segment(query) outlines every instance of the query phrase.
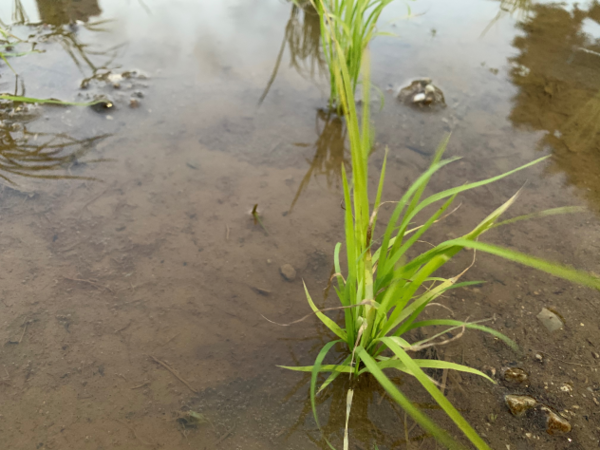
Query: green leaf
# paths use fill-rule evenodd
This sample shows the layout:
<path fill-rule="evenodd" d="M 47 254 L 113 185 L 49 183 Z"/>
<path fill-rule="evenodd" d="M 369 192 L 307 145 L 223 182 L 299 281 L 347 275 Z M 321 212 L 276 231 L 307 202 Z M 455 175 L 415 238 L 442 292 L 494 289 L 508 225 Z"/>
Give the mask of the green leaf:
<path fill-rule="evenodd" d="M 309 293 L 305 283 L 303 282 L 304 287 L 306 296 L 310 306 L 317 316 L 323 323 L 326 326 L 334 333 L 339 337 L 346 342 L 347 336 L 346 332 L 339 327 L 335 322 L 319 310 L 314 303 Z"/>
<path fill-rule="evenodd" d="M 444 246 L 451 246 L 456 245 L 489 253 L 542 271 L 561 278 L 586 286 L 600 290 L 600 278 L 591 275 L 585 272 L 574 269 L 536 257 L 490 244 L 484 243 L 463 238 L 453 240 L 443 243 Z"/>
<path fill-rule="evenodd" d="M 310 394 L 311 406 L 313 413 L 314 418 L 318 428 L 321 428 L 319 421 L 317 412 L 316 407 L 316 384 L 319 372 L 320 372 L 321 364 L 325 357 L 329 351 L 333 346 L 342 341 L 336 340 L 328 343 L 322 348 L 317 357 L 313 366 L 311 377 L 310 390 Z"/>
<path fill-rule="evenodd" d="M 452 450 L 457 449 L 463 450 L 466 448 L 457 442 L 444 430 L 439 427 L 428 417 L 413 405 L 379 368 L 377 364 L 365 349 L 359 346 L 356 352 L 370 372 L 377 380 L 390 396 L 395 401 L 426 431 L 430 433 L 440 442 Z"/>
<path fill-rule="evenodd" d="M 405 366 L 412 371 L 414 375 L 420 383 L 430 394 L 439 405 L 461 430 L 470 441 L 480 450 L 491 450 L 490 448 L 443 394 L 439 390 L 429 378 L 406 352 L 391 339 L 387 338 L 381 338 L 381 342 L 388 346 Z"/>
<path fill-rule="evenodd" d="M 516 352 L 520 352 L 518 345 L 512 340 L 503 334 L 491 328 L 479 324 L 447 319 L 439 319 L 435 320 L 428 320 L 414 323 L 405 330 L 406 332 L 417 328 L 429 326 L 452 326 L 458 328 L 463 327 L 486 332 L 501 340 Z"/>

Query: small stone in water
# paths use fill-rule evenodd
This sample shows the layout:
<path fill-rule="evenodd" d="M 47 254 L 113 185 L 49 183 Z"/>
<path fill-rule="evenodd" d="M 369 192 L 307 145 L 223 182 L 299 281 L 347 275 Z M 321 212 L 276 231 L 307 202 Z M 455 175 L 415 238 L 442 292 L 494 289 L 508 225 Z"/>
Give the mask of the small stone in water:
<path fill-rule="evenodd" d="M 294 280 L 296 276 L 296 272 L 294 268 L 289 264 L 285 264 L 280 267 L 280 272 L 284 279 L 288 281 L 294 281 Z"/>
<path fill-rule="evenodd" d="M 526 371 L 520 368 L 505 368 L 504 371 L 503 376 L 505 380 L 518 383 L 522 383 L 528 381 L 528 375 Z"/>
<path fill-rule="evenodd" d="M 546 308 L 543 308 L 539 314 L 537 315 L 537 319 L 541 322 L 548 331 L 552 333 L 553 332 L 563 329 L 564 325 L 562 320 L 558 315 Z"/>
<path fill-rule="evenodd" d="M 571 431 L 571 424 L 565 419 L 557 414 L 548 407 L 543 407 L 542 409 L 547 415 L 547 426 L 546 430 L 548 434 L 567 433 Z"/>
<path fill-rule="evenodd" d="M 529 396 L 511 395 L 510 394 L 505 396 L 505 401 L 509 409 L 514 416 L 518 417 L 524 414 L 528 410 L 535 407 L 537 405 L 537 401 L 532 397 Z"/>
<path fill-rule="evenodd" d="M 413 98 L 413 102 L 415 103 L 419 103 L 425 101 L 426 97 L 426 94 L 424 93 L 417 93 Z"/>
<path fill-rule="evenodd" d="M 132 108 L 138 108 L 140 105 L 140 101 L 136 98 L 130 98 L 129 105 Z"/>

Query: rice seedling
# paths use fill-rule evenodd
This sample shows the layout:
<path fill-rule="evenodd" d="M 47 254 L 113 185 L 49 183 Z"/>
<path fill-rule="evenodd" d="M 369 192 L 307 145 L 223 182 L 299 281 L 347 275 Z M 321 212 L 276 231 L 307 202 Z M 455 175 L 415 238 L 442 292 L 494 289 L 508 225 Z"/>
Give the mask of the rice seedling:
<path fill-rule="evenodd" d="M 384 8 L 394 0 L 311 0 L 321 19 L 321 35 L 323 52 L 330 71 L 330 108 L 335 108 L 340 114 L 343 110 L 340 94 L 342 88 L 338 86 L 338 77 L 330 70 L 335 63 L 337 50 L 343 53 L 353 94 L 355 91 L 359 81 L 363 55 L 368 44 L 375 36 L 388 33 L 376 32 L 376 24 Z M 336 21 L 329 21 L 327 17 L 335 17 Z"/>
<path fill-rule="evenodd" d="M 315 305 L 305 284 L 304 289 L 311 310 L 337 338 L 322 346 L 312 366 L 284 368 L 311 373 L 310 392 L 311 406 L 316 423 L 320 427 L 315 397 L 343 373 L 352 379 L 346 400 L 346 427 L 343 440 L 344 450 L 349 448 L 348 423 L 354 392 L 352 385 L 359 377 L 371 374 L 392 398 L 427 432 L 449 449 L 466 448 L 417 408 L 386 374 L 386 370 L 395 370 L 414 377 L 471 443 L 478 449 L 490 449 L 486 443 L 441 392 L 422 369 L 448 369 L 478 375 L 494 383 L 487 375 L 476 369 L 452 362 L 413 358 L 410 354 L 426 348 L 446 343 L 443 339 L 445 333 L 460 330 L 459 337 L 467 329 L 483 331 L 501 340 L 514 349 L 518 348 L 515 342 L 495 330 L 475 322 L 442 319 L 434 320 L 419 320 L 419 316 L 431 302 L 450 290 L 474 284 L 459 281 L 469 267 L 451 278 L 440 277 L 437 271 L 464 249 L 492 254 L 592 288 L 600 289 L 600 279 L 580 271 L 515 251 L 479 241 L 483 234 L 492 228 L 537 216 L 527 215 L 501 222 L 500 217 L 517 200 L 518 192 L 485 218 L 470 232 L 458 238 L 445 241 L 414 257 L 409 257 L 409 252 L 422 235 L 444 216 L 460 193 L 495 182 L 543 161 L 544 157 L 502 174 L 480 181 L 467 183 L 426 196 L 425 191 L 430 180 L 437 172 L 459 158 L 442 159 L 448 138 L 439 147 L 429 168 L 412 184 L 395 204 L 392 215 L 380 238 L 376 239 L 380 208 L 383 204 L 382 195 L 386 169 L 386 158 L 383 163 L 373 206 L 368 191 L 368 162 L 373 140 L 369 112 L 369 57 L 364 58 L 362 73 L 363 106 L 360 121 L 354 98 L 355 80 L 349 69 L 355 61 L 347 61 L 346 50 L 340 43 L 348 34 L 338 22 L 344 19 L 322 7 L 320 11 L 329 44 L 332 48 L 328 61 L 347 126 L 352 160 L 352 177 L 350 181 L 343 164 L 341 169 L 345 207 L 345 229 L 346 275 L 342 272 L 341 243 L 335 245 L 334 258 L 336 290 L 341 306 L 332 309 L 343 310 L 344 324 L 338 324 Z M 325 359 L 334 346 L 342 344 L 348 349 L 344 360 L 336 364 L 325 363 Z M 409 331 L 443 326 L 441 331 L 415 342 L 409 342 Z M 433 204 L 439 208 L 419 226 L 413 223 Z M 573 212 L 571 208 L 556 208 L 536 215 L 545 215 Z M 330 375 L 317 387 L 321 372 Z"/>

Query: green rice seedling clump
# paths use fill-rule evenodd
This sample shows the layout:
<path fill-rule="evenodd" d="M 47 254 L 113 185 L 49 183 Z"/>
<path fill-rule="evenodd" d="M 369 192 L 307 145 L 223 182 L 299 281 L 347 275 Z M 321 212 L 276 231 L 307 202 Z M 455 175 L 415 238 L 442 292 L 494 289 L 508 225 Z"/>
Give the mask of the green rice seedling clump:
<path fill-rule="evenodd" d="M 443 278 L 435 273 L 464 248 L 492 254 L 592 288 L 600 289 L 600 279 L 583 272 L 515 251 L 478 241 L 485 232 L 500 225 L 538 216 L 572 212 L 577 208 L 558 208 L 500 222 L 500 217 L 516 200 L 518 193 L 500 206 L 464 236 L 445 241 L 414 257 L 409 257 L 409 251 L 427 230 L 448 212 L 457 196 L 462 192 L 495 182 L 545 160 L 541 158 L 508 172 L 483 180 L 460 185 L 431 195 L 424 195 L 428 182 L 438 171 L 459 158 L 442 159 L 448 138 L 440 145 L 428 169 L 412 184 L 395 204 L 391 217 L 382 234 L 375 239 L 386 170 L 386 158 L 383 163 L 377 191 L 372 208 L 368 188 L 368 162 L 373 140 L 369 112 L 369 61 L 361 39 L 360 59 L 353 49 L 349 58 L 346 40 L 355 34 L 347 31 L 344 16 L 339 14 L 345 4 L 357 6 L 361 1 L 321 2 L 322 33 L 326 35 L 329 67 L 336 92 L 345 117 L 351 151 L 352 177 L 341 166 L 345 207 L 345 245 L 347 272 L 343 273 L 341 258 L 342 243 L 336 245 L 334 255 L 336 290 L 344 316 L 344 323 L 340 325 L 317 308 L 305 286 L 306 296 L 312 311 L 337 338 L 322 347 L 312 366 L 285 368 L 311 373 L 310 394 L 313 413 L 317 424 L 316 395 L 327 387 L 341 374 L 349 375 L 352 380 L 370 373 L 394 400 L 427 432 L 448 448 L 464 448 L 447 431 L 442 429 L 412 403 L 384 372 L 392 369 L 414 377 L 477 449 L 490 449 L 486 443 L 448 400 L 422 369 L 442 369 L 457 370 L 478 375 L 494 383 L 486 374 L 467 366 L 444 361 L 414 359 L 411 353 L 442 343 L 443 335 L 450 331 L 473 329 L 489 333 L 516 350 L 518 346 L 506 336 L 479 323 L 454 320 L 420 320 L 419 316 L 428 305 L 449 290 L 473 284 L 459 281 L 467 269 L 451 278 Z M 362 61 L 363 106 L 360 121 L 354 98 L 356 84 L 357 62 Z M 442 331 L 418 342 L 409 342 L 406 334 L 412 330 L 429 327 L 443 327 Z M 341 343 L 347 347 L 347 355 L 340 364 L 324 364 L 325 359 L 333 347 Z M 437 205 L 439 209 L 420 225 L 413 225 L 417 217 L 430 205 Z M 348 448 L 348 420 L 354 391 L 350 388 L 348 392 L 344 449 Z M 322 371 L 330 375 L 318 386 L 319 375 Z M 326 4 L 336 7 L 328 10 Z"/>

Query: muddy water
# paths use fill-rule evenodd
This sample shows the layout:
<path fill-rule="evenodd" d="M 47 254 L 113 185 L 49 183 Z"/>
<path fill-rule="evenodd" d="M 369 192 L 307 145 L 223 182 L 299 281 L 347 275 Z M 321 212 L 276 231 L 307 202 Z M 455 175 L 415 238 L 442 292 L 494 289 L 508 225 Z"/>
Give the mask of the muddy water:
<path fill-rule="evenodd" d="M 313 14 L 279 1 L 39 1 L 1 3 L 1 20 L 33 24 L 12 26 L 13 33 L 36 42 L 37 53 L 9 60 L 20 78 L 1 65 L 1 91 L 84 102 L 99 95 L 110 96 L 114 108 L 3 108 L 0 216 L 2 346 L 0 350 L 0 441 L 6 449 L 124 449 L 167 448 L 293 449 L 328 448 L 311 417 L 307 377 L 275 367 L 310 363 L 330 335 L 313 319 L 287 328 L 266 321 L 289 322 L 308 313 L 300 280 L 304 279 L 318 305 L 335 305 L 327 290 L 334 244 L 341 239 L 340 165 L 348 160 L 343 122 L 323 110 L 328 90 L 318 45 L 318 22 Z M 461 209 L 433 231 L 426 240 L 435 242 L 462 234 L 521 187 L 522 193 L 513 215 L 559 206 L 584 204 L 590 212 L 535 221 L 490 232 L 486 239 L 599 274 L 600 143 L 600 12 L 595 4 L 522 3 L 441 0 L 413 3 L 410 19 L 403 3 L 390 6 L 380 26 L 398 37 L 379 37 L 372 45 L 373 77 L 386 101 L 381 110 L 374 104 L 377 139 L 372 166 L 380 167 L 385 146 L 391 150 L 385 199 L 396 199 L 423 168 L 445 132 L 453 132 L 448 154 L 464 156 L 432 183 L 440 189 L 504 171 L 548 153 L 552 158 L 532 170 L 463 196 Z M 445 307 L 426 312 L 426 316 L 483 319 L 519 343 L 524 354 L 515 354 L 489 336 L 471 333 L 427 356 L 464 363 L 497 375 L 497 386 L 467 375 L 430 374 L 445 384 L 448 396 L 495 449 L 594 449 L 600 436 L 600 359 L 599 294 L 482 254 L 466 277 L 488 283 L 444 298 Z M 434 444 L 366 378 L 356 400 L 351 425 L 354 449 L 436 448 Z M 529 394 L 566 416 L 574 428 L 568 435 L 547 435 L 543 414 L 511 417 L 502 398 L 506 394 Z M 395 93 L 415 78 L 427 76 L 444 92 L 446 108 L 413 108 L 396 101 Z M 320 398 L 319 409 L 327 437 L 338 447 L 342 436 L 346 381 L 342 379 Z M 565 329 L 550 335 L 535 317 L 545 306 L 561 314 Z M 396 380 L 429 413 L 450 426 L 409 378 Z M 528 383 L 513 385 L 500 379 L 501 367 L 518 366 L 529 373 Z M 445 275 L 458 274 L 472 259 L 464 254 L 445 269 Z M 283 280 L 278 269 L 288 263 L 298 272 L 294 281 Z M 196 423 L 184 414 L 190 409 L 204 416 L 207 422 Z M 249 212 L 257 203 L 264 228 L 254 222 Z"/>

